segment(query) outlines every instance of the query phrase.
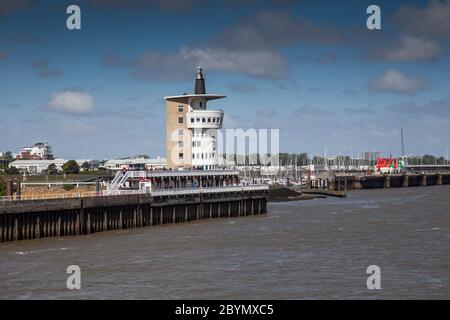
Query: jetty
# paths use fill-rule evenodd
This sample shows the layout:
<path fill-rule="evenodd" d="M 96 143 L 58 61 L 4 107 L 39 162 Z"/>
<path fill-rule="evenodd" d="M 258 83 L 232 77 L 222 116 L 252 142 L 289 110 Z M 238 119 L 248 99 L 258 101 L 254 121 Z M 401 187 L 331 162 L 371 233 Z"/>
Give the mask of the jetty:
<path fill-rule="evenodd" d="M 82 194 L 73 194 L 69 197 L 47 195 L 43 198 L 30 199 L 25 197 L 13 196 L 0 198 L 0 242 L 67 236 L 77 236 L 113 230 L 127 229 L 186 222 L 214 218 L 228 218 L 264 214 L 267 209 L 268 185 L 240 185 L 237 170 L 184 170 L 182 171 L 135 171 L 119 172 L 106 191 Z"/>
<path fill-rule="evenodd" d="M 333 179 L 327 181 L 328 190 L 337 191 L 344 191 L 352 189 L 364 189 L 387 188 L 412 187 L 420 187 L 446 185 L 450 185 L 450 172 L 445 172 L 412 173 L 382 174 L 365 175 L 349 174 L 336 174 Z"/>

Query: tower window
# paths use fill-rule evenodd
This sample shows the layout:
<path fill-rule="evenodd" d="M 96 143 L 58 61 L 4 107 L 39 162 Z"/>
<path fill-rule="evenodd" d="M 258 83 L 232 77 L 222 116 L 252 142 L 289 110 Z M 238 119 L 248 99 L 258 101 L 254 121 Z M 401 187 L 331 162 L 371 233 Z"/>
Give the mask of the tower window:
<path fill-rule="evenodd" d="M 184 154 L 183 153 L 179 153 L 179 159 L 183 159 L 184 158 Z"/>
<path fill-rule="evenodd" d="M 179 112 L 184 112 L 184 107 L 183 106 L 179 106 L 178 109 Z"/>
<path fill-rule="evenodd" d="M 205 120 L 207 119 L 203 118 L 202 117 L 202 122 L 205 123 Z"/>
<path fill-rule="evenodd" d="M 183 136 L 184 132 L 184 130 L 183 129 L 179 129 L 178 131 L 178 135 Z"/>
<path fill-rule="evenodd" d="M 194 118 L 191 118 L 191 123 L 194 123 Z"/>
<path fill-rule="evenodd" d="M 183 146 L 183 141 L 178 141 L 178 147 L 182 148 Z"/>
<path fill-rule="evenodd" d="M 206 122 L 210 123 L 211 122 L 211 118 L 208 118 L 208 121 Z"/>
<path fill-rule="evenodd" d="M 196 118 L 196 122 L 200 122 L 200 118 Z"/>
<path fill-rule="evenodd" d="M 183 117 L 179 117 L 178 120 L 179 124 L 183 124 Z"/>

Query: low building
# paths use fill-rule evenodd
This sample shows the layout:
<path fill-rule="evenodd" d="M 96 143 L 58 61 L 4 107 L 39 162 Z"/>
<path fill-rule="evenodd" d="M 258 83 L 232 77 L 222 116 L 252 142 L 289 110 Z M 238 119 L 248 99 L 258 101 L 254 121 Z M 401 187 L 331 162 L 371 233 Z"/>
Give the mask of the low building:
<path fill-rule="evenodd" d="M 62 166 L 69 160 L 61 159 L 56 159 L 52 160 L 16 160 L 10 163 L 9 162 L 9 167 L 15 167 L 20 171 L 24 173 L 35 174 L 41 174 L 48 169 L 49 165 L 54 164 L 57 170 L 62 172 Z M 80 160 L 75 160 L 80 167 L 86 162 L 89 163 L 93 163 L 93 159 L 78 159 Z"/>
<path fill-rule="evenodd" d="M 167 163 L 166 158 L 158 157 L 154 159 L 143 158 L 113 159 L 107 161 L 103 166 L 106 169 L 116 171 L 125 169 L 128 170 L 158 170 L 163 169 L 167 167 Z"/>

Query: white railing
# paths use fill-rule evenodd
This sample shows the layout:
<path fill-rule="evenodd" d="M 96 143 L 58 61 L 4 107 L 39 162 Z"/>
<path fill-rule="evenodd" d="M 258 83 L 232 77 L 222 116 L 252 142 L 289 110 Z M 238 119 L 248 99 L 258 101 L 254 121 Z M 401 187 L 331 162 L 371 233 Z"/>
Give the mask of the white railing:
<path fill-rule="evenodd" d="M 102 196 L 109 196 L 126 195 L 131 195 L 144 194 L 146 193 L 145 190 L 114 190 L 110 191 L 106 191 L 102 193 Z"/>
<path fill-rule="evenodd" d="M 129 175 L 129 171 L 119 171 L 111 182 L 107 186 L 108 191 L 112 191 L 119 190 L 119 187 L 123 185 L 123 183 L 127 180 Z"/>
<path fill-rule="evenodd" d="M 164 189 L 154 190 L 149 193 L 145 192 L 145 190 L 116 190 L 96 192 L 94 191 L 90 192 L 70 193 L 46 194 L 11 196 L 6 196 L 0 197 L 0 202 L 23 201 L 38 200 L 61 199 L 71 199 L 87 197 L 101 197 L 125 195 L 131 195 L 148 194 L 152 196 L 165 196 L 178 195 L 201 194 L 218 193 L 235 192 L 256 191 L 269 190 L 269 185 L 250 185 L 248 186 L 239 186 L 217 187 L 200 188 Z"/>
<path fill-rule="evenodd" d="M 134 178 L 139 178 L 162 177 L 177 177 L 206 176 L 235 175 L 239 175 L 239 170 L 231 170 L 226 169 L 222 170 L 178 170 L 170 171 L 172 170 L 158 171 L 129 171 L 129 177 Z"/>
<path fill-rule="evenodd" d="M 238 192 L 253 191 L 257 191 L 268 190 L 269 186 L 265 185 L 253 185 L 251 186 L 240 186 L 220 187 L 198 188 L 171 189 L 167 189 L 153 190 L 151 193 L 152 196 L 162 196 L 181 195 L 198 194 L 215 193 Z"/>
<path fill-rule="evenodd" d="M 26 195 L 22 195 L 6 196 L 0 197 L 0 202 L 11 201 L 21 201 L 38 200 L 61 199 L 79 198 L 84 197 L 97 196 L 97 192 L 83 192 L 81 193 L 70 193 L 48 194 L 42 194 Z"/>
<path fill-rule="evenodd" d="M 98 183 L 96 182 L 87 182 L 67 181 L 56 181 L 52 182 L 48 181 L 46 182 L 21 182 L 21 187 L 32 186 L 47 186 L 49 187 L 53 185 L 53 186 L 70 185 L 74 185 L 78 187 L 80 185 L 95 185 Z"/>
<path fill-rule="evenodd" d="M 46 194 L 25 195 L 21 195 L 7 196 L 0 197 L 0 202 L 5 201 L 17 201 L 40 200 L 63 199 L 67 199 L 89 197 L 104 197 L 108 196 L 129 195 L 143 194 L 146 192 L 143 190 L 116 190 L 112 191 L 104 191 L 96 192 L 94 191 L 90 192 L 68 193 Z"/>

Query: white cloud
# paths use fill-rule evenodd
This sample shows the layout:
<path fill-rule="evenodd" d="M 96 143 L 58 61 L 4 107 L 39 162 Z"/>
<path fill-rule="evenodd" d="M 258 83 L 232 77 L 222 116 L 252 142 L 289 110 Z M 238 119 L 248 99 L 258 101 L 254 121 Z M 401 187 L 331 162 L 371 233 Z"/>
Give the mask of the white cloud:
<path fill-rule="evenodd" d="M 277 51 L 266 49 L 240 50 L 239 49 L 217 48 L 212 47 L 194 48 L 184 46 L 177 51 L 169 54 L 156 51 L 146 51 L 135 59 L 126 59 L 116 54 L 109 54 L 104 57 L 104 64 L 108 66 L 123 67 L 131 68 L 131 76 L 138 79 L 145 80 L 154 79 L 169 80 L 192 77 L 192 72 L 200 65 L 207 70 L 228 72 L 244 74 L 257 78 L 279 79 L 286 75 L 288 71 L 288 61 L 282 54 Z"/>
<path fill-rule="evenodd" d="M 133 59 L 127 59 L 117 54 L 111 53 L 104 57 L 104 64 L 108 66 L 130 68 L 132 77 L 144 80 L 160 79 L 167 80 L 180 79 L 180 77 L 192 77 L 192 72 L 199 64 L 208 70 L 219 71 L 248 75 L 255 78 L 276 79 L 286 78 L 289 74 L 289 63 L 288 58 L 282 50 L 285 47 L 296 45 L 300 43 L 315 43 L 330 44 L 343 42 L 343 36 L 340 31 L 325 24 L 316 24 L 303 17 L 296 17 L 291 13 L 283 11 L 264 11 L 241 18 L 235 24 L 212 36 L 211 40 L 200 46 L 197 44 L 180 47 L 177 51 L 165 52 L 154 50 L 144 52 L 139 56 Z M 337 59 L 332 56 L 325 59 Z"/>
<path fill-rule="evenodd" d="M 382 75 L 374 79 L 370 82 L 368 87 L 371 92 L 377 93 L 386 92 L 402 94 L 412 94 L 418 91 L 425 89 L 427 85 L 424 79 L 414 76 L 409 76 L 405 75 L 394 69 L 388 70 Z"/>
<path fill-rule="evenodd" d="M 188 60 L 192 59 L 199 62 L 197 63 L 209 70 L 215 70 L 248 74 L 254 77 L 269 78 L 280 78 L 285 74 L 287 67 L 287 61 L 277 52 L 269 50 L 232 50 L 217 48 L 195 49 L 182 48 L 181 55 Z"/>
<path fill-rule="evenodd" d="M 94 111 L 95 105 L 95 99 L 90 94 L 86 92 L 76 91 L 63 91 L 61 92 L 55 92 L 52 94 L 52 98 L 48 105 L 50 109 L 64 113 L 77 115 L 88 114 Z"/>
<path fill-rule="evenodd" d="M 393 61 L 422 61 L 433 60 L 437 59 L 442 52 L 440 44 L 435 41 L 431 40 L 427 40 L 420 38 L 410 36 L 406 36 L 399 39 L 398 43 L 397 43 L 391 47 L 385 48 L 381 51 L 374 54 L 377 57 L 388 60 Z"/>

